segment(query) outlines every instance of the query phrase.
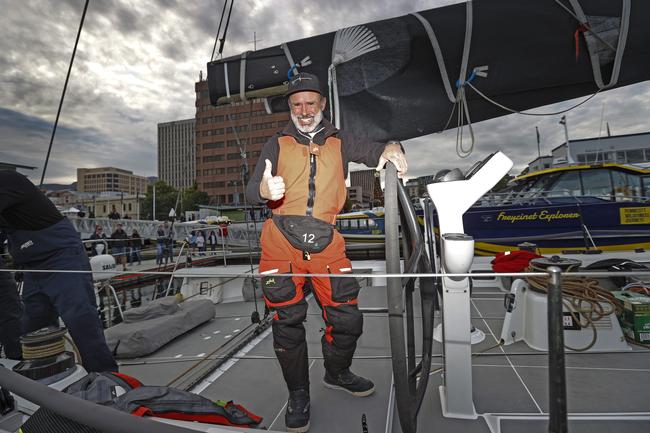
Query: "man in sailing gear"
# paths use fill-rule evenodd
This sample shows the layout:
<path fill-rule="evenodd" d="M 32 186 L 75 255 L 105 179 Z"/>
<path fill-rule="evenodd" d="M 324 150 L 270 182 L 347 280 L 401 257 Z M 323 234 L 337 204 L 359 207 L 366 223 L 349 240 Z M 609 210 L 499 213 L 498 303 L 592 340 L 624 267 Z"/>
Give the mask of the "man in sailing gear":
<path fill-rule="evenodd" d="M 326 102 L 315 75 L 301 73 L 291 79 L 287 93 L 292 121 L 264 145 L 257 165 L 246 190 L 247 199 L 254 205 L 265 204 L 273 210 L 273 217 L 265 222 L 261 236 L 262 256 L 260 262 L 260 273 L 265 274 L 262 283 L 266 305 L 275 311 L 273 326 L 274 348 L 290 393 L 290 397 L 285 420 L 289 432 L 305 432 L 309 426 L 309 378 L 307 348 L 303 323 L 308 308 L 302 292 L 306 278 L 286 276 L 282 274 L 343 274 L 352 272 L 350 260 L 346 257 L 344 239 L 334 228 L 336 217 L 343 207 L 347 193 L 345 182 L 350 161 L 374 167 L 391 160 L 398 167 L 402 175 L 406 174 L 407 166 L 400 144 L 396 142 L 388 145 L 360 140 L 336 128 L 322 115 Z M 321 340 L 326 373 L 325 386 L 343 389 L 357 396 L 366 396 L 374 391 L 373 382 L 353 374 L 349 370 L 359 337 L 362 333 L 363 319 L 357 305 L 358 283 L 354 278 L 311 277 L 310 281 L 326 325 L 325 332 Z M 297 395 L 308 396 L 296 403 Z"/>
<path fill-rule="evenodd" d="M 0 345 L 4 351 L 6 358 L 18 360 L 22 358 L 22 354 L 20 342 L 21 328 L 20 322 L 22 313 L 22 307 L 15 282 L 10 273 L 3 271 L 4 244 L 6 239 L 4 232 L 0 231 Z"/>
<path fill-rule="evenodd" d="M 87 371 L 117 371 L 117 366 L 107 346 L 98 315 L 91 273 L 29 272 L 29 270 L 47 270 L 90 271 L 90 264 L 79 235 L 69 221 L 64 218 L 49 199 L 24 176 L 14 171 L 0 170 L 0 228 L 6 232 L 9 243 L 9 250 L 15 265 L 25 271 L 23 293 L 24 312 L 22 324 L 23 334 L 51 325 L 58 326 L 58 316 L 62 318 L 80 352 L 83 365 Z"/>

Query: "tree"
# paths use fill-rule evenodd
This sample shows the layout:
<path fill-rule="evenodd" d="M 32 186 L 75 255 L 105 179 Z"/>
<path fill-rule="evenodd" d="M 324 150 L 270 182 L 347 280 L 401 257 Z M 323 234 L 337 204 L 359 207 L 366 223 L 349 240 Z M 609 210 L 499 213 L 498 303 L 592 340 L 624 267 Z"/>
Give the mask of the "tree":
<path fill-rule="evenodd" d="M 205 205 L 209 204 L 210 198 L 208 194 L 203 191 L 199 191 L 196 182 L 194 185 L 187 189 L 183 190 L 182 205 L 182 209 L 190 210 L 194 211 L 198 209 L 199 205 Z"/>
<path fill-rule="evenodd" d="M 147 191 L 142 208 L 142 213 L 145 219 L 154 219 L 162 221 L 168 219 L 170 209 L 175 207 L 178 193 L 176 189 L 162 181 L 157 181 L 154 185 L 147 185 Z M 155 185 L 156 191 L 156 216 L 153 215 L 153 186 Z"/>

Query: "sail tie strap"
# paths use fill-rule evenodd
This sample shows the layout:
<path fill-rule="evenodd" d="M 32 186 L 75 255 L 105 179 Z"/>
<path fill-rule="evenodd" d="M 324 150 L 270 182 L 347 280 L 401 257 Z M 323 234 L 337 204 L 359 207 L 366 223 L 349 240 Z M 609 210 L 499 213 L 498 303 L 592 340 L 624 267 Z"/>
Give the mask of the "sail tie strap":
<path fill-rule="evenodd" d="M 484 77 L 487 76 L 487 66 L 482 66 L 474 69 L 469 76 L 467 74 L 473 27 L 473 7 L 472 0 L 466 1 L 466 23 L 464 44 L 459 77 L 456 83 L 456 90 L 455 95 L 452 89 L 439 42 L 431 25 L 423 16 L 418 13 L 412 13 L 413 16 L 418 19 L 423 26 L 432 46 L 446 93 L 448 98 L 454 105 L 448 121 L 443 129 L 446 129 L 453 116 L 454 111 L 458 106 L 458 115 L 456 151 L 458 156 L 462 158 L 468 157 L 472 153 L 475 143 L 475 139 L 466 97 L 466 86 L 478 76 Z M 471 141 L 469 147 L 465 148 L 463 141 L 465 121 L 467 124 Z"/>
<path fill-rule="evenodd" d="M 223 64 L 224 68 L 224 78 L 226 94 L 227 98 L 230 98 L 231 96 L 229 84 L 228 67 L 228 62 L 224 62 Z"/>
<path fill-rule="evenodd" d="M 246 73 L 246 63 L 247 59 L 248 51 L 246 51 L 241 54 L 240 75 L 240 98 L 243 103 L 247 101 L 246 95 L 245 97 L 246 87 L 245 79 Z"/>
<path fill-rule="evenodd" d="M 295 64 L 287 43 L 284 43 L 280 45 L 287 59 L 290 66 L 291 67 Z"/>
<path fill-rule="evenodd" d="M 619 77 L 622 60 L 626 45 L 629 30 L 629 26 L 631 11 L 631 0 L 622 0 L 622 8 L 617 46 L 613 47 L 598 34 L 590 23 L 580 4 L 579 0 L 569 0 L 574 12 L 572 12 L 558 0 L 554 1 L 563 8 L 579 22 L 580 26 L 576 32 L 576 51 L 577 49 L 577 39 L 578 33 L 583 33 L 586 41 L 590 57 L 595 83 L 601 91 L 612 87 L 616 85 Z M 603 80 L 601 68 L 601 56 L 598 52 L 594 41 L 589 39 L 592 37 L 599 41 L 615 53 L 611 76 L 609 82 L 605 83 Z"/>

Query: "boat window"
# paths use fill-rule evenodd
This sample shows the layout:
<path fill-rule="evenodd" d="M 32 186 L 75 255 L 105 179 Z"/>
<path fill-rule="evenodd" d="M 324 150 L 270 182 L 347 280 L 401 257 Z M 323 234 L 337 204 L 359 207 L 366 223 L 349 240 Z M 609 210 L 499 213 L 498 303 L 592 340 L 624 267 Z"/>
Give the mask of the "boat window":
<path fill-rule="evenodd" d="M 360 229 L 364 229 L 367 228 L 368 224 L 368 220 L 362 219 L 363 220 L 358 220 L 359 226 Z"/>
<path fill-rule="evenodd" d="M 369 219 L 368 222 L 368 226 L 371 227 L 371 228 L 376 226 L 376 222 L 372 219 Z"/>
<path fill-rule="evenodd" d="M 552 174 L 542 175 L 537 177 L 534 181 L 529 184 L 523 189 L 519 195 L 521 197 L 528 198 L 532 198 L 536 197 L 540 195 L 545 195 L 546 191 L 548 191 L 550 186 L 560 177 L 562 173 L 550 173 Z"/>
<path fill-rule="evenodd" d="M 643 186 L 643 191 L 642 196 L 644 197 L 643 201 L 650 201 L 650 175 L 645 175 L 647 176 L 643 176 L 642 180 Z"/>
<path fill-rule="evenodd" d="M 349 220 L 345 219 L 340 221 L 340 225 L 341 229 L 345 229 L 344 230 L 349 228 Z"/>
<path fill-rule="evenodd" d="M 611 171 L 614 191 L 614 196 L 616 201 L 637 201 L 642 194 L 641 187 L 641 179 L 639 175 L 618 171 Z"/>
<path fill-rule="evenodd" d="M 606 169 L 596 169 L 592 170 L 589 170 L 582 172 L 583 196 L 590 196 L 610 200 L 612 199 L 612 188 L 610 175 L 610 171 Z"/>
<path fill-rule="evenodd" d="M 544 190 L 546 191 L 544 195 L 547 197 L 562 197 L 581 196 L 581 188 L 579 174 L 577 171 L 566 171 L 561 173 L 557 173 L 558 176 L 552 179 L 549 179 L 549 186 Z"/>
<path fill-rule="evenodd" d="M 354 219 L 350 220 L 349 221 L 349 227 L 352 229 L 357 229 L 358 227 L 358 220 Z"/>
<path fill-rule="evenodd" d="M 644 153 L 643 149 L 631 149 L 633 150 L 628 150 L 626 151 L 627 157 L 627 162 L 630 163 L 641 163 L 646 162 L 644 157 Z"/>

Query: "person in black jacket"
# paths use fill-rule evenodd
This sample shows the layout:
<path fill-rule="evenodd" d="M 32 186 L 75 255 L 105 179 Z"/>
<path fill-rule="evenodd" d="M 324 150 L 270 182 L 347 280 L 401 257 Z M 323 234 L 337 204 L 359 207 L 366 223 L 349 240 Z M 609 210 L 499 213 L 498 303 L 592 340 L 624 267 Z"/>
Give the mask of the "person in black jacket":
<path fill-rule="evenodd" d="M 26 333 L 48 326 L 58 326 L 58 319 L 60 315 L 80 352 L 83 365 L 87 371 L 118 371 L 117 365 L 106 343 L 98 314 L 89 260 L 78 233 L 67 218 L 63 217 L 50 200 L 23 175 L 14 171 L 0 169 L 0 229 L 6 232 L 13 263 L 24 272 L 22 331 Z M 30 270 L 62 270 L 82 272 L 30 272 Z M 3 303 L 0 317 L 7 317 L 7 306 Z"/>
<path fill-rule="evenodd" d="M 128 237 L 127 233 L 123 229 L 122 223 L 117 223 L 115 231 L 111 234 L 112 246 L 111 244 L 112 253 L 115 258 L 117 263 L 121 263 L 124 271 L 128 270 L 127 269 L 126 264 L 127 262 L 126 257 L 127 251 Z"/>
<path fill-rule="evenodd" d="M 108 244 L 106 241 L 107 238 L 105 234 L 101 225 L 95 225 L 95 232 L 91 235 L 89 239 L 94 240 L 98 240 L 98 242 L 91 242 L 91 256 L 95 256 L 99 254 L 101 249 L 101 254 L 108 254 Z"/>
<path fill-rule="evenodd" d="M 129 259 L 129 264 L 133 263 L 137 260 L 139 266 L 141 263 L 141 258 L 140 251 L 142 247 L 142 240 L 140 235 L 137 230 L 138 229 L 133 228 L 129 243 L 130 244 Z"/>
<path fill-rule="evenodd" d="M 6 240 L 6 234 L 0 230 L 0 343 L 7 358 L 18 360 L 22 358 L 21 346 L 19 340 L 21 332 L 21 327 L 20 323 L 22 312 L 22 306 L 20 302 L 16 285 L 14 280 L 9 272 L 2 271 L 3 268 L 4 244 Z"/>

